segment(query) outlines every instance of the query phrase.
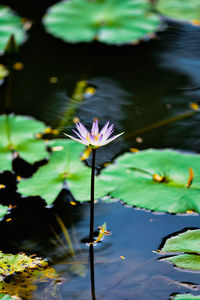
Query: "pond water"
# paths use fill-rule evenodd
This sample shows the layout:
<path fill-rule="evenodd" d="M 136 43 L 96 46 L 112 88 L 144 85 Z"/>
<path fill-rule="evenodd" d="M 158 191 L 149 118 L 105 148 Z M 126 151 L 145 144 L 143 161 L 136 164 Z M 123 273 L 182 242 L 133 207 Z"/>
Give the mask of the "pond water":
<path fill-rule="evenodd" d="M 118 155 L 132 148 L 144 149 L 151 148 L 170 148 L 188 152 L 199 153 L 200 149 L 199 129 L 200 115 L 194 112 L 188 117 L 152 130 L 147 126 L 188 112 L 190 102 L 198 102 L 200 92 L 200 27 L 168 22 L 166 31 L 159 33 L 155 39 L 132 46 L 109 46 L 95 42 L 91 44 L 68 44 L 47 34 L 38 20 L 47 6 L 57 1 L 43 1 L 43 5 L 36 6 L 32 0 L 30 7 L 20 5 L 20 1 L 10 2 L 10 6 L 17 10 L 21 16 L 37 18 L 36 22 L 29 32 L 29 38 L 20 48 L 17 59 L 25 65 L 21 71 L 15 71 L 11 90 L 12 102 L 10 110 L 16 114 L 30 115 L 52 126 L 59 125 L 78 81 L 85 80 L 88 86 L 95 88 L 95 93 L 89 95 L 82 101 L 75 114 L 85 125 L 90 125 L 93 117 L 98 117 L 102 125 L 108 120 L 113 121 L 118 132 L 125 131 L 124 137 L 99 150 L 97 154 L 97 166 L 101 167 Z M 159 260 L 160 256 L 152 251 L 158 250 L 166 237 L 189 228 L 199 228 L 200 216 L 160 214 L 128 207 L 117 201 L 110 204 L 98 202 L 95 206 L 95 229 L 106 221 L 108 229 L 113 232 L 94 248 L 94 266 L 96 299 L 123 300 L 138 300 L 169 299 L 171 294 L 190 292 L 199 294 L 200 277 L 198 272 L 189 272 L 176 269 L 172 264 Z M 38 284 L 37 289 L 32 291 L 30 299 L 91 299 L 89 248 L 80 241 L 89 234 L 89 204 L 70 205 L 71 195 L 63 191 L 52 208 L 46 208 L 43 200 L 39 198 L 22 198 L 16 192 L 15 177 L 8 173 L 0 174 L 1 183 L 7 183 L 7 188 L 0 191 L 0 195 L 5 204 L 15 203 L 17 206 L 8 217 L 13 218 L 9 223 L 4 220 L 0 223 L 0 249 L 7 253 L 17 253 L 23 251 L 29 254 L 35 253 L 48 260 L 60 276 L 60 282 Z M 26 173 L 28 177 L 33 171 L 32 167 L 19 160 L 13 164 L 19 175 Z M 73 251 L 69 251 L 70 247 L 55 216 L 60 218 L 67 229 L 72 243 Z M 3 85 L 0 90 L 1 100 L 5 94 Z M 53 84 L 49 78 L 56 77 L 57 81 Z M 64 130 L 69 132 L 71 128 L 69 124 Z M 4 113 L 4 108 L 1 104 L 0 113 Z M 24 299 L 29 298 L 22 294 Z M 8 1 L 0 1 L 3 4 Z"/>

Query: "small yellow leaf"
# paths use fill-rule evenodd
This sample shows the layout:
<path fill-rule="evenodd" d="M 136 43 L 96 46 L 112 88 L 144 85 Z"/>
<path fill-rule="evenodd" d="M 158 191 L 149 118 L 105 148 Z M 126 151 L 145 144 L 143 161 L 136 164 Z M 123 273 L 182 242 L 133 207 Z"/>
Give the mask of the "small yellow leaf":
<path fill-rule="evenodd" d="M 165 178 L 164 176 L 161 176 L 157 174 L 153 174 L 153 176 L 152 176 L 154 181 L 158 182 L 162 182 L 166 179 Z"/>
<path fill-rule="evenodd" d="M 195 19 L 191 21 L 192 24 L 196 26 L 199 26 L 200 24 L 200 20 Z"/>
<path fill-rule="evenodd" d="M 124 256 L 120 256 L 121 259 L 125 260 L 125 257 Z"/>
<path fill-rule="evenodd" d="M 42 134 L 41 133 L 37 133 L 36 136 L 36 138 L 42 138 Z"/>
<path fill-rule="evenodd" d="M 107 162 L 102 165 L 105 167 L 106 167 L 110 165 L 110 164 L 111 163 Z"/>
<path fill-rule="evenodd" d="M 54 84 L 58 82 L 58 78 L 54 76 L 52 77 L 50 77 L 49 80 L 50 83 Z"/>
<path fill-rule="evenodd" d="M 13 64 L 13 69 L 18 71 L 23 69 L 24 67 L 23 63 L 19 62 L 17 62 Z"/>
<path fill-rule="evenodd" d="M 22 178 L 21 177 L 21 176 L 17 175 L 19 176 L 16 177 L 19 182 Z"/>
<path fill-rule="evenodd" d="M 198 104 L 193 102 L 194 103 L 190 103 L 190 108 L 192 108 L 194 110 L 199 110 L 199 105 Z"/>
<path fill-rule="evenodd" d="M 194 175 L 192 168 L 189 168 L 189 176 L 187 184 L 187 188 L 191 188 L 190 187 L 193 181 Z"/>
<path fill-rule="evenodd" d="M 6 186 L 4 184 L 0 184 L 0 189 L 4 189 Z"/>
<path fill-rule="evenodd" d="M 70 204 L 74 206 L 76 205 L 76 202 L 72 201 L 70 201 Z"/>
<path fill-rule="evenodd" d="M 139 152 L 139 149 L 137 148 L 130 148 L 130 152 L 134 153 Z"/>
<path fill-rule="evenodd" d="M 80 120 L 78 117 L 77 118 L 76 116 L 73 120 L 73 121 L 75 124 L 81 121 Z"/>
<path fill-rule="evenodd" d="M 192 214 L 196 212 L 192 210 L 191 210 L 187 210 L 186 213 L 188 214 Z"/>
<path fill-rule="evenodd" d="M 47 134 L 52 132 L 52 129 L 49 127 L 45 129 L 44 132 L 45 133 Z"/>
<path fill-rule="evenodd" d="M 12 219 L 13 218 L 10 218 L 6 219 L 6 222 L 10 222 Z"/>

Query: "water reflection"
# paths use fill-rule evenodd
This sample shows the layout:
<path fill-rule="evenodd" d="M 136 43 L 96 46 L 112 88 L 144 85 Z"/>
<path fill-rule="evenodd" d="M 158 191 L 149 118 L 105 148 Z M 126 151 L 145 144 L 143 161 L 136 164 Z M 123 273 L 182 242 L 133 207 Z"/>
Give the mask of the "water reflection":
<path fill-rule="evenodd" d="M 94 247 L 92 243 L 89 247 L 89 251 L 90 265 L 90 273 L 91 289 L 91 296 L 92 300 L 96 300 L 95 289 L 95 279 L 94 264 Z"/>

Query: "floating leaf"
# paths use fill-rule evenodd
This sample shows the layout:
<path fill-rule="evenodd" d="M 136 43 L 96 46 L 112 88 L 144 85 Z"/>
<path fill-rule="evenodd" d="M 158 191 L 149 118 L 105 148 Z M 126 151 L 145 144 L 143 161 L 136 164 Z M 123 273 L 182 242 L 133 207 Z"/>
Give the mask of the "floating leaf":
<path fill-rule="evenodd" d="M 54 202 L 54 201 L 62 189 L 66 180 L 67 185 L 76 200 L 81 201 L 89 201 L 90 197 L 90 176 L 91 170 L 83 164 L 80 160 L 80 155 L 84 148 L 82 145 L 73 141 L 65 139 L 59 139 L 48 143 L 52 148 L 61 150 L 53 152 L 47 165 L 43 166 L 34 174 L 32 178 L 26 180 L 22 180 L 18 185 L 18 190 L 22 195 L 27 196 L 40 196 L 46 201 L 48 205 Z M 106 193 L 105 192 L 104 187 L 98 188 L 98 182 L 97 185 L 97 190 L 96 197 L 98 198 Z"/>
<path fill-rule="evenodd" d="M 178 294 L 170 299 L 175 300 L 200 300 L 200 294 L 199 296 L 195 296 L 190 294 Z"/>
<path fill-rule="evenodd" d="M 177 253 L 177 255 L 164 258 L 164 260 L 167 260 L 171 262 L 177 266 L 184 269 L 196 270 L 200 270 L 200 231 L 199 229 L 197 230 L 189 230 L 176 236 L 169 238 L 166 242 L 160 253 L 164 252 L 166 253 L 171 252 L 169 253 L 173 252 Z"/>
<path fill-rule="evenodd" d="M 5 295 L 7 294 L 0 293 L 0 299 L 3 300 L 10 300 L 17 299 L 12 297 L 9 295 Z"/>
<path fill-rule="evenodd" d="M 200 4 L 199 0 L 158 0 L 156 5 L 156 9 L 162 14 L 172 18 L 188 21 L 192 21 L 199 20 L 200 22 Z"/>
<path fill-rule="evenodd" d="M 23 253 L 18 254 L 16 255 L 0 253 L 0 276 L 4 278 L 4 277 L 9 276 L 17 272 L 22 272 L 27 269 L 31 268 L 32 269 L 39 267 L 45 267 L 48 265 L 47 262 L 38 257 L 30 257 Z"/>
<path fill-rule="evenodd" d="M 44 130 L 45 126 L 43 123 L 27 117 L 10 115 L 9 116 L 1 115 L 0 118 L 0 171 L 8 170 L 12 170 L 12 152 L 15 151 L 20 154 L 20 157 L 30 163 L 33 163 L 40 160 L 44 159 L 47 155 L 46 149 L 44 141 L 35 138 L 36 133 Z"/>
<path fill-rule="evenodd" d="M 8 209 L 10 209 L 6 206 L 4 206 L 0 204 L 0 219 L 4 217 L 8 212 Z"/>
<path fill-rule="evenodd" d="M 20 17 L 19 17 L 12 12 L 10 8 L 6 7 L 0 5 L 0 52 L 2 52 L 5 48 L 6 45 L 9 40 L 11 35 L 13 34 L 14 35 L 17 42 L 17 43 L 21 43 L 23 41 L 24 37 L 24 32 L 22 23 Z"/>
<path fill-rule="evenodd" d="M 128 153 L 123 155 L 116 160 L 115 164 L 110 165 L 104 170 L 102 172 L 98 180 L 100 185 L 104 184 L 107 188 L 107 192 L 114 198 L 118 198 L 130 205 L 157 211 L 161 211 L 175 213 L 183 213 L 191 210 L 195 212 L 200 212 L 200 155 L 187 155 L 181 154 L 175 151 L 167 150 L 163 151 L 155 150 L 147 150 L 134 153 Z M 187 187 L 189 172 L 189 168 L 192 168 L 194 175 L 193 181 L 189 189 Z"/>
<path fill-rule="evenodd" d="M 47 30 L 54 35 L 66 41 L 73 42 L 89 42 L 95 39 L 105 43 L 116 44 L 128 43 L 140 40 L 146 36 L 151 34 L 157 30 L 160 23 L 158 16 L 151 12 L 151 6 L 149 2 L 145 0 L 125 0 L 121 1 L 115 0 L 98 0 L 94 1 L 84 0 L 68 0 L 54 5 L 49 10 L 44 20 Z"/>

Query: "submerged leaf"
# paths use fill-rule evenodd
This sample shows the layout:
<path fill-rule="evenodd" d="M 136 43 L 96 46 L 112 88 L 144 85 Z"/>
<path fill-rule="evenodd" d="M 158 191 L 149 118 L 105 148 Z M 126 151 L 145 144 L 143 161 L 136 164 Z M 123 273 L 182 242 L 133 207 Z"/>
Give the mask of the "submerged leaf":
<path fill-rule="evenodd" d="M 43 140 L 36 139 L 36 133 L 44 131 L 45 127 L 43 123 L 27 117 L 22 116 L 6 115 L 1 115 L 0 118 L 0 171 L 8 170 L 11 171 L 12 169 L 12 154 L 15 150 L 15 152 L 19 153 L 20 157 L 30 163 L 33 163 L 40 160 L 44 159 L 47 155 L 46 148 L 45 144 Z"/>
<path fill-rule="evenodd" d="M 195 212 L 200 212 L 200 155 L 185 155 L 175 151 L 167 150 L 162 151 L 156 150 L 146 150 L 135 153 L 127 153 L 118 158 L 115 163 L 105 168 L 97 179 L 99 185 L 107 186 L 107 191 L 112 197 L 121 199 L 124 202 L 130 205 L 157 211 L 161 211 L 175 213 L 183 213 L 191 210 Z M 189 189 L 187 188 L 189 168 L 192 168 L 194 175 L 193 181 Z"/>
<path fill-rule="evenodd" d="M 142 39 L 146 36 L 151 34 L 157 30 L 160 23 L 158 16 L 151 12 L 152 7 L 147 0 L 125 0 L 121 1 L 115 0 L 98 1 L 78 0 L 68 0 L 56 4 L 50 8 L 44 19 L 44 23 L 48 31 L 56 36 L 61 38 L 66 41 L 75 42 L 89 42 L 95 39 L 105 43 L 116 44 L 130 43 Z"/>
<path fill-rule="evenodd" d="M 177 266 L 184 269 L 195 270 L 200 270 L 200 231 L 199 229 L 197 230 L 189 230 L 185 232 L 172 237 L 168 239 L 167 240 L 160 252 L 162 255 L 162 252 L 167 253 L 171 253 L 173 252 L 177 254 L 177 255 L 164 258 L 164 260 L 167 260 L 171 262 Z"/>
<path fill-rule="evenodd" d="M 44 289 L 43 294 L 43 295 L 49 297 L 44 299 L 48 299 L 55 295 L 57 291 L 59 282 L 61 281 L 58 275 L 54 269 L 49 267 L 44 268 L 40 267 L 36 268 L 38 269 L 29 269 L 24 272 L 17 274 L 16 275 L 11 277 L 8 281 L 4 281 L 0 282 L 0 290 L 7 294 L 12 295 L 13 299 L 18 299 L 17 297 L 21 297 L 19 299 L 28 299 L 32 298 L 32 296 L 33 292 L 37 290 L 37 285 L 42 283 L 46 285 L 48 290 Z"/>
<path fill-rule="evenodd" d="M 56 198 L 64 187 L 64 183 L 66 182 L 68 187 L 76 200 L 81 201 L 89 201 L 90 197 L 90 180 L 91 170 L 82 163 L 80 159 L 80 155 L 84 148 L 85 147 L 73 141 L 65 139 L 60 139 L 52 141 L 48 144 L 54 149 L 59 147 L 60 151 L 56 151 L 52 153 L 48 164 L 42 167 L 34 174 L 32 178 L 26 180 L 22 180 L 18 185 L 18 190 L 22 195 L 27 196 L 41 196 L 45 200 L 48 205 L 54 202 Z M 98 182 L 97 185 L 96 199 L 102 196 L 106 193 L 103 186 L 98 188 Z"/>
<path fill-rule="evenodd" d="M 9 276 L 17 272 L 22 272 L 27 269 L 31 268 L 32 269 L 39 267 L 45 267 L 48 265 L 47 262 L 38 257 L 30 257 L 23 253 L 18 254 L 16 255 L 0 253 L 0 276 L 4 278 L 4 277 Z"/>

